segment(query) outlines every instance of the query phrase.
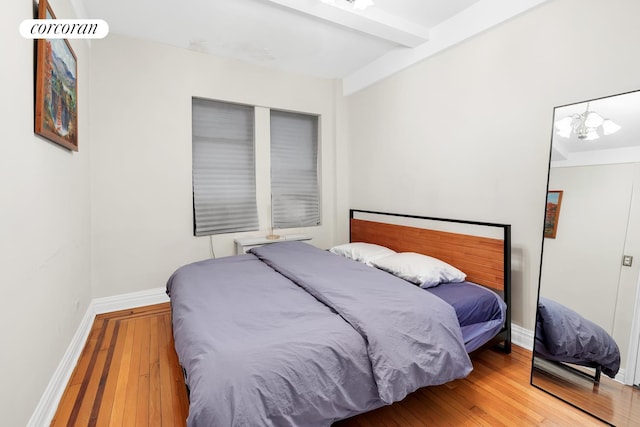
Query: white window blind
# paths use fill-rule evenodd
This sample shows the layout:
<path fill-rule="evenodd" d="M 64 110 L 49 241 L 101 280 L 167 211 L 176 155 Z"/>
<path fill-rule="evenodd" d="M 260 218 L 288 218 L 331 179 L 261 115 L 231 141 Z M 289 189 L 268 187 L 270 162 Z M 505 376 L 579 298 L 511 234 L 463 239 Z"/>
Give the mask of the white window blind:
<path fill-rule="evenodd" d="M 271 110 L 271 162 L 272 224 L 274 228 L 288 228 L 320 225 L 318 173 L 318 117 L 311 115 Z"/>
<path fill-rule="evenodd" d="M 198 236 L 259 229 L 256 202 L 256 187 L 254 141 L 254 108 L 249 106 L 192 98 L 192 164 L 194 223 L 194 234 Z"/>

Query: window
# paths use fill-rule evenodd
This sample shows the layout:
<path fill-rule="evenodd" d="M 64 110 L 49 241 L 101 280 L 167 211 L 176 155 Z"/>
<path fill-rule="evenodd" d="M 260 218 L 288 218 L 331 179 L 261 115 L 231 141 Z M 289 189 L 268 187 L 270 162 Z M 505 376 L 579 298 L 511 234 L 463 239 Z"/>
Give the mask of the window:
<path fill-rule="evenodd" d="M 311 115 L 271 110 L 271 180 L 272 202 L 272 228 L 286 228 L 316 226 L 320 224 L 319 192 L 318 179 L 318 117 Z"/>
<path fill-rule="evenodd" d="M 197 236 L 255 230 L 259 229 L 256 200 L 255 153 L 254 144 L 254 108 L 249 106 L 192 98 L 192 142 L 194 233 Z"/>

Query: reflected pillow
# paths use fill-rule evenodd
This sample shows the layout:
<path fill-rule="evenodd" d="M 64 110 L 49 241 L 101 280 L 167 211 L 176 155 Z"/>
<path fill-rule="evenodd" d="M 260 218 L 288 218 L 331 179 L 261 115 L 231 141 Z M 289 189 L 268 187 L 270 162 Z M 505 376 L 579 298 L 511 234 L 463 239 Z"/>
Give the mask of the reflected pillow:
<path fill-rule="evenodd" d="M 423 288 L 427 288 L 435 286 L 441 283 L 454 282 L 460 282 L 464 281 L 466 277 L 465 273 L 441 260 L 429 256 L 411 252 L 403 252 L 377 259 L 372 263 L 376 267 L 418 285 Z"/>
<path fill-rule="evenodd" d="M 329 251 L 335 254 L 343 256 L 356 261 L 364 263 L 371 266 L 373 261 L 379 258 L 397 253 L 395 251 L 380 245 L 361 242 L 356 242 L 354 243 L 348 243 L 332 247 Z"/>

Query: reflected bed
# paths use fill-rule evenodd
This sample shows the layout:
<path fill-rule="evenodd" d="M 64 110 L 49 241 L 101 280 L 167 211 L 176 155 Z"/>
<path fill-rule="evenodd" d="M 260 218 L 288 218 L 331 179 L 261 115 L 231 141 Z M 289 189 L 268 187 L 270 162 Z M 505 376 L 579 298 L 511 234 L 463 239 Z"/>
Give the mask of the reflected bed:
<path fill-rule="evenodd" d="M 588 320 L 574 311 L 555 301 L 540 296 L 538 303 L 534 355 L 546 360 L 564 364 L 560 366 L 582 375 L 586 375 L 593 379 L 595 384 L 599 384 L 601 372 L 612 378 L 618 373 L 621 361 L 619 349 L 615 341 L 603 328 Z M 581 371 L 577 371 L 564 363 L 583 366 L 595 369 L 594 375 L 590 376 Z"/>

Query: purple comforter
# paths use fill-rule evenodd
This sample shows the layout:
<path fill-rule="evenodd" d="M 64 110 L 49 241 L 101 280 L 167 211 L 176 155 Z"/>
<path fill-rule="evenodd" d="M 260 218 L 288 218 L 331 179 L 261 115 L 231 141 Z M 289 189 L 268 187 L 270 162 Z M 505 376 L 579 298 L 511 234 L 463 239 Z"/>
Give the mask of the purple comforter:
<path fill-rule="evenodd" d="M 401 279 L 300 242 L 284 242 L 253 249 L 254 254 L 198 262 L 178 269 L 168 281 L 167 288 L 172 304 L 174 337 L 178 357 L 186 373 L 190 394 L 189 426 L 327 426 L 334 421 L 399 400 L 419 387 L 444 383 L 467 375 L 472 370 L 453 308 L 440 299 Z"/>

